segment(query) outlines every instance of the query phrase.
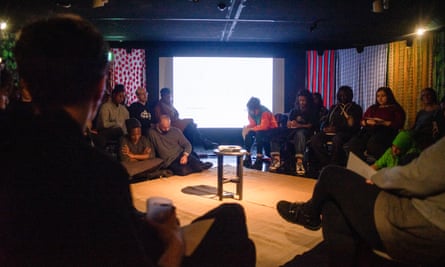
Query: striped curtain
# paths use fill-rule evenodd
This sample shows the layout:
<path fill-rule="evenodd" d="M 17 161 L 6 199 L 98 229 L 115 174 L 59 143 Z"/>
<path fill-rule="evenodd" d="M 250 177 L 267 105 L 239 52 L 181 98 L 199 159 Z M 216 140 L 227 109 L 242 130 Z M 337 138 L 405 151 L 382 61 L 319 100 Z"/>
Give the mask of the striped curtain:
<path fill-rule="evenodd" d="M 375 93 L 378 88 L 386 85 L 387 65 L 387 60 L 388 50 L 387 45 L 377 45 L 373 46 L 369 46 L 364 48 L 363 52 L 358 53 L 356 49 L 342 49 L 337 51 L 337 65 L 336 83 L 338 86 L 347 85 L 352 86 L 354 93 L 354 101 L 361 106 L 365 110 L 371 105 L 375 103 Z"/>
<path fill-rule="evenodd" d="M 433 36 L 434 40 L 434 47 L 433 56 L 434 60 L 433 71 L 433 87 L 438 94 L 438 100 L 445 96 L 445 32 L 441 32 L 437 33 Z"/>
<path fill-rule="evenodd" d="M 420 92 L 423 88 L 432 86 L 433 68 L 433 39 L 432 34 L 426 34 L 421 38 L 417 38 L 413 40 L 412 46 L 408 47 L 405 41 L 394 42 L 389 44 L 388 71 L 388 85 L 392 88 L 396 98 L 406 111 L 407 117 L 405 128 L 409 128 L 413 126 L 415 119 L 416 112 L 421 108 L 420 96 Z"/>
<path fill-rule="evenodd" d="M 335 50 L 325 50 L 322 56 L 319 56 L 317 51 L 306 51 L 307 63 L 307 68 L 306 72 L 307 76 L 306 81 L 306 85 L 307 89 L 311 92 L 317 92 L 321 94 L 324 102 L 324 106 L 328 108 L 335 102 Z"/>

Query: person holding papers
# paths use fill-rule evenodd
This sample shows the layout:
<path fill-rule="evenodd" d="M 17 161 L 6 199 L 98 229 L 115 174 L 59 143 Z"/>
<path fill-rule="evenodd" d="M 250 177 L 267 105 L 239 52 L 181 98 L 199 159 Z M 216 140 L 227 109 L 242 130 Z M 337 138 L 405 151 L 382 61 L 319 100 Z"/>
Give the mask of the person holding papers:
<path fill-rule="evenodd" d="M 360 123 L 362 127 L 361 131 L 344 144 L 344 148 L 347 153 L 352 152 L 371 163 L 383 155 L 387 148 L 391 147 L 391 143 L 397 134 L 399 130 L 403 129 L 406 118 L 406 114 L 402 106 L 397 101 L 392 91 L 389 87 L 380 87 L 376 92 L 376 100 L 374 104 L 367 108 Z"/>
<path fill-rule="evenodd" d="M 415 159 L 407 165 L 381 169 L 368 177 L 364 177 L 350 170 L 338 166 L 330 165 L 323 169 L 315 186 L 311 199 L 305 202 L 294 203 L 280 200 L 277 204 L 278 213 L 287 221 L 301 225 L 310 230 L 322 229 L 330 266 L 361 266 L 359 260 L 364 251 L 378 250 L 385 253 L 396 261 L 407 262 L 414 265 L 424 265 L 445 266 L 445 169 L 442 165 L 445 161 L 445 137 L 425 150 Z"/>

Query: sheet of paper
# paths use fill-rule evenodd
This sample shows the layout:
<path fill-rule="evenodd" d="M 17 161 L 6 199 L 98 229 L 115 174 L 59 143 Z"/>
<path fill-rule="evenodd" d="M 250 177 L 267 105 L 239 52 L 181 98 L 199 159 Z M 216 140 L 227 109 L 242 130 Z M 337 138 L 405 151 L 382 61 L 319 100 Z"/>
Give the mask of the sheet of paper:
<path fill-rule="evenodd" d="M 367 179 L 371 177 L 372 175 L 376 173 L 376 170 L 375 170 L 360 158 L 356 155 L 354 153 L 350 152 L 348 157 L 347 168 L 348 169 L 355 172 L 360 175 Z"/>
<path fill-rule="evenodd" d="M 185 243 L 185 254 L 186 256 L 190 256 L 197 247 L 204 237 L 210 228 L 214 221 L 213 217 L 212 219 L 204 219 L 182 227 L 183 234 Z"/>

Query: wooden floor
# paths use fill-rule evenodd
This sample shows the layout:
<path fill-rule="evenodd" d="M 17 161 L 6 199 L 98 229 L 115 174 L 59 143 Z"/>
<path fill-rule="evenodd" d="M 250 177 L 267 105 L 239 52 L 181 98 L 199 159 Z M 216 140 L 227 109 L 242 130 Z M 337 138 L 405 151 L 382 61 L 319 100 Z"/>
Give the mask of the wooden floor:
<path fill-rule="evenodd" d="M 142 182 L 131 185 L 135 206 L 141 211 L 145 211 L 145 202 L 148 197 L 160 196 L 172 199 L 177 209 L 178 215 L 182 225 L 188 224 L 192 220 L 224 202 L 237 202 L 245 208 L 249 233 L 256 246 L 257 254 L 257 266 L 262 267 L 280 266 L 295 256 L 311 248 L 321 241 L 321 231 L 309 231 L 302 227 L 285 222 L 276 212 L 275 205 L 279 200 L 302 201 L 309 199 L 316 180 L 249 169 L 244 168 L 244 181 L 243 200 L 237 200 L 226 197 L 220 202 L 216 195 L 216 167 L 209 170 L 183 177 L 175 176 Z M 224 168 L 225 178 L 234 175 L 234 168 L 229 159 Z M 224 190 L 228 192 L 235 192 L 235 184 L 224 184 Z"/>

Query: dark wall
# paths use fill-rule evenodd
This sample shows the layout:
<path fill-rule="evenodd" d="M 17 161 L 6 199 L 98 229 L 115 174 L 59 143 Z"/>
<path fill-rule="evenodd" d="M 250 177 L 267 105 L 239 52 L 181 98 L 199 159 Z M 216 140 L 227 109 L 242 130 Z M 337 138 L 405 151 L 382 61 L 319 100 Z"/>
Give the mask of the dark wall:
<path fill-rule="evenodd" d="M 110 43 L 111 47 L 134 48 L 146 49 L 147 60 L 147 88 L 151 100 L 157 100 L 159 97 L 159 57 L 188 56 L 216 56 L 221 57 L 225 56 L 236 57 L 276 57 L 285 59 L 285 111 L 289 111 L 293 106 L 297 90 L 305 88 L 306 58 L 306 52 L 304 48 L 285 44 L 275 43 L 230 43 L 226 42 L 208 43 L 149 43 L 128 42 L 124 43 Z M 206 134 L 214 137 L 214 139 L 223 143 L 238 143 L 239 139 L 240 129 L 202 129 Z M 232 138 L 232 134 L 237 136 Z M 227 138 L 231 140 L 222 140 Z"/>

